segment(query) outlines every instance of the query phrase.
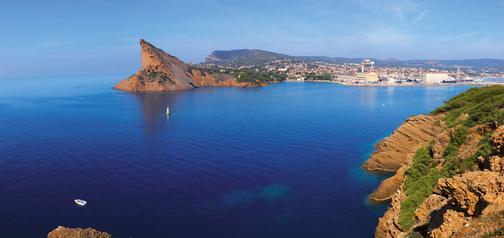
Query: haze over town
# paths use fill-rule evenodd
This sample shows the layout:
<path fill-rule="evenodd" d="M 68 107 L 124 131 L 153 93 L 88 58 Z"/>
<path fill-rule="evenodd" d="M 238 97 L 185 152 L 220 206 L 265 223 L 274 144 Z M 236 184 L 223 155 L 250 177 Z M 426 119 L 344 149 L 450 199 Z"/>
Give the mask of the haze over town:
<path fill-rule="evenodd" d="M 394 0 L 384 1 L 359 0 L 339 1 L 208 1 L 52 1 L 48 2 L 30 1 L 12 1 L 4 3 L 0 11 L 1 30 L 4 37 L 0 41 L 0 78 L 42 75 L 57 75 L 91 73 L 132 73 L 140 68 L 138 40 L 143 38 L 184 61 L 199 63 L 214 50 L 249 49 L 259 49 L 297 56 L 359 57 L 386 59 L 453 59 L 504 58 L 504 33 L 502 29 L 504 0 L 479 1 L 465 0 L 455 2 L 439 1 Z"/>

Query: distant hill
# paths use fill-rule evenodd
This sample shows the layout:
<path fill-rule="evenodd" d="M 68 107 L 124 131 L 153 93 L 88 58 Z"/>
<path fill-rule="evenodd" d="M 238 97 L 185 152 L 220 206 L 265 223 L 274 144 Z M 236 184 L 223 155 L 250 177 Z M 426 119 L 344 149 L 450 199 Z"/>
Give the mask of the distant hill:
<path fill-rule="evenodd" d="M 357 64 L 361 63 L 364 58 L 349 58 L 337 57 L 315 56 L 292 56 L 255 49 L 251 50 L 247 49 L 241 49 L 239 50 L 231 50 L 227 51 L 221 50 L 216 50 L 206 57 L 204 64 L 212 64 L 224 66 L 262 65 L 277 60 L 289 59 L 294 60 L 314 62 L 320 62 L 336 64 L 353 63 Z M 500 71 L 504 70 L 504 60 L 500 59 L 475 59 L 453 60 L 402 60 L 388 59 L 384 60 L 373 58 L 368 58 L 374 61 L 376 66 L 389 67 L 399 66 L 420 67 L 426 68 L 439 67 L 445 67 L 467 66 L 476 69 L 482 69 L 484 68 L 490 71 Z"/>
<path fill-rule="evenodd" d="M 253 50 L 245 49 L 238 50 L 233 50 L 227 51 L 219 50 L 213 51 L 211 55 L 207 56 L 204 63 L 225 64 L 245 65 L 258 64 L 262 64 L 281 59 L 294 59 L 295 57 L 290 56 L 271 52 L 254 49 Z"/>

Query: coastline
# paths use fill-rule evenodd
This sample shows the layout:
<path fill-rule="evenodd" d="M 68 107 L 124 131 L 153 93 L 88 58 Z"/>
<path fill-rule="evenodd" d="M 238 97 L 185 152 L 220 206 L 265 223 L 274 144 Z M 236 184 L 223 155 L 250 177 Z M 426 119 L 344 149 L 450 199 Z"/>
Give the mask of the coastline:
<path fill-rule="evenodd" d="M 338 81 L 316 80 L 304 80 L 304 82 L 311 82 L 330 83 L 334 83 L 346 86 L 367 87 L 413 87 L 434 86 L 485 86 L 500 85 L 504 85 L 504 82 L 488 81 L 476 83 L 464 83 L 442 84 L 422 84 L 424 83 L 418 84 L 371 84 L 373 83 L 357 84 L 347 83 Z M 291 81 L 294 82 L 296 81 Z"/>

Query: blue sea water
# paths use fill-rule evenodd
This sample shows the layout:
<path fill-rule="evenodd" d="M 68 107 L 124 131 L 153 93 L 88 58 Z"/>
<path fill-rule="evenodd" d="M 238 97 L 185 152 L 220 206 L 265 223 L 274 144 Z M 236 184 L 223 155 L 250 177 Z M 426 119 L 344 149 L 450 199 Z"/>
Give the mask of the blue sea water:
<path fill-rule="evenodd" d="M 468 87 L 349 87 L 327 83 L 284 83 L 258 88 L 200 88 L 195 90 L 158 93 L 128 93 L 110 89 L 113 85 L 129 75 L 94 75 L 86 76 L 0 79 L 0 238 L 43 237 L 58 226 L 92 228 L 110 233 L 118 237 L 372 237 L 379 218 L 386 211 L 386 205 L 374 205 L 367 202 L 367 197 L 379 184 L 382 177 L 365 173 L 360 167 L 374 150 L 374 143 L 387 136 L 409 116 L 428 113 Z M 72 201 L 77 198 L 88 200 L 88 206 L 79 207 Z M 173 112 L 168 118 L 165 114 L 167 106 Z"/>

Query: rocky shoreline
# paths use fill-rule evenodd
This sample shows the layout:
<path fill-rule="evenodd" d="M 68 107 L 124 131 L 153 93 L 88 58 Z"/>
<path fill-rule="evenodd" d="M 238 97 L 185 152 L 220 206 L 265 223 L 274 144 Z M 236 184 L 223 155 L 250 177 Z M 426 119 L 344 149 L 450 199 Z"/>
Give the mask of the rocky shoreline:
<path fill-rule="evenodd" d="M 379 220 L 374 237 L 480 237 L 504 233 L 504 126 L 500 126 L 499 120 L 473 125 L 468 122 L 475 118 L 468 114 L 462 114 L 453 120 L 447 119 L 451 112 L 447 111 L 438 114 L 411 116 L 388 137 L 376 144 L 377 149 L 363 166 L 365 170 L 372 172 L 381 171 L 396 172 L 393 176 L 383 181 L 375 192 L 369 195 L 370 200 L 376 202 L 391 202 L 391 206 Z M 484 90 L 503 90 L 499 85 Z M 422 187 L 416 183 L 421 180 L 429 186 Z M 421 151 L 429 152 L 421 160 Z M 423 175 L 418 175 L 417 169 L 423 171 Z M 418 192 L 426 195 L 415 196 Z M 459 131 L 465 131 L 462 137 Z M 419 204 L 411 209 L 412 204 Z M 417 177 L 415 183 L 410 182 Z M 423 199 L 416 201 L 411 199 Z"/>
<path fill-rule="evenodd" d="M 192 69 L 185 63 L 176 57 L 168 54 L 146 41 L 142 39 L 139 42 L 141 47 L 142 67 L 140 70 L 128 78 L 123 80 L 116 84 L 113 88 L 119 90 L 129 92 L 156 91 L 185 90 L 208 86 L 239 87 L 252 87 L 267 86 L 268 84 L 260 81 L 254 82 L 238 82 L 233 76 L 216 73 L 212 74 L 206 74 L 197 69 Z"/>
<path fill-rule="evenodd" d="M 83 228 L 68 228 L 61 226 L 59 226 L 59 227 L 55 229 L 48 234 L 47 238 L 114 238 L 113 236 L 108 233 L 95 230 L 91 228 L 81 229 Z"/>
<path fill-rule="evenodd" d="M 501 82 L 487 81 L 489 82 L 468 83 L 456 83 L 434 84 L 369 84 L 371 83 L 357 84 L 348 83 L 337 81 L 332 81 L 330 82 L 340 84 L 346 86 L 367 87 L 422 87 L 429 86 L 427 87 L 434 86 L 482 86 L 503 85 L 503 83 Z"/>

